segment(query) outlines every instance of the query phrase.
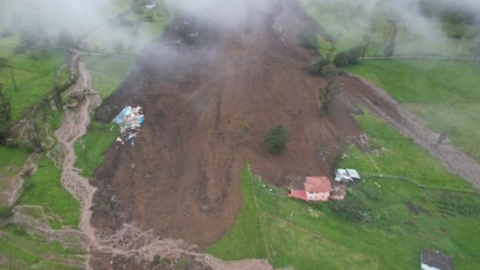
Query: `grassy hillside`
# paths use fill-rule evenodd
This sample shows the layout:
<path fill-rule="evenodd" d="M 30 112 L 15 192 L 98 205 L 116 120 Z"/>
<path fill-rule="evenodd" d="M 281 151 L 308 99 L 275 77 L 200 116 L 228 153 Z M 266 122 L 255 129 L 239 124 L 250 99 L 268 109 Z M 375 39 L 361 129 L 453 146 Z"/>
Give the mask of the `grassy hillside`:
<path fill-rule="evenodd" d="M 473 47 L 480 42 L 480 38 L 475 26 L 452 22 L 447 17 L 438 15 L 434 16 L 428 16 L 419 11 L 409 11 L 404 2 L 392 1 L 362 1 L 340 0 L 300 0 L 305 9 L 311 17 L 315 19 L 334 40 L 334 50 L 343 51 L 353 47 L 365 44 L 367 39 L 371 39 L 367 52 L 368 56 L 384 55 L 384 50 L 390 36 L 391 26 L 390 20 L 396 20 L 398 28 L 398 34 L 396 42 L 396 54 L 409 54 L 416 53 L 450 55 L 470 55 Z M 320 37 L 319 47 L 322 54 L 327 55 L 333 45 Z"/>
<path fill-rule="evenodd" d="M 83 252 L 63 247 L 59 242 L 48 243 L 43 239 L 30 233 L 23 227 L 13 224 L 9 224 L 2 228 L 0 240 L 0 269 L 4 270 L 25 269 L 63 270 L 81 270 L 82 258 L 77 256 Z"/>
<path fill-rule="evenodd" d="M 43 155 L 39 162 L 37 171 L 31 178 L 27 179 L 21 198 L 19 200 L 19 204 L 24 205 L 35 205 L 42 206 L 45 212 L 45 214 L 49 216 L 49 222 L 53 229 L 60 229 L 64 226 L 78 227 L 80 216 L 80 203 L 61 185 L 61 169 L 58 169 L 50 159 Z"/>
<path fill-rule="evenodd" d="M 0 39 L 0 58 L 7 58 L 6 66 L 0 68 L 0 83 L 4 83 L 7 93 L 11 96 L 12 110 L 12 115 L 14 122 L 22 116 L 26 109 L 40 101 L 49 92 L 54 88 L 55 84 L 56 72 L 66 61 L 66 55 L 63 51 L 55 49 L 50 49 L 43 53 L 33 56 L 29 53 L 15 53 L 15 49 L 19 41 L 18 36 L 14 35 L 7 38 Z M 66 71 L 62 73 L 62 82 L 66 82 L 70 74 Z M 15 91 L 12 74 L 16 81 L 17 88 Z"/>
<path fill-rule="evenodd" d="M 479 145 L 480 131 L 480 125 L 478 121 L 478 115 L 480 115 L 480 76 L 478 76 L 480 69 L 480 63 L 461 61 L 442 61 L 438 60 L 428 61 L 395 61 L 366 61 L 360 65 L 349 67 L 350 71 L 375 83 L 387 91 L 394 97 L 412 111 L 422 116 L 434 131 L 442 133 L 447 133 L 454 143 L 458 147 L 480 161 L 480 149 Z"/>
<path fill-rule="evenodd" d="M 267 258 L 276 268 L 293 267 L 300 270 L 319 269 L 349 269 L 353 265 L 355 269 L 378 270 L 382 269 L 405 270 L 416 269 L 420 261 L 420 252 L 422 248 L 439 249 L 454 257 L 457 269 L 470 269 L 480 264 L 480 260 L 475 252 L 480 246 L 480 242 L 476 236 L 480 234 L 480 229 L 472 224 L 480 222 L 480 197 L 466 193 L 441 192 L 428 189 L 420 190 L 415 183 L 387 178 L 367 178 L 362 185 L 355 185 L 349 189 L 346 204 L 355 209 L 357 204 L 362 204 L 366 210 L 361 220 L 353 218 L 346 212 L 334 210 L 325 203 L 309 204 L 288 198 L 284 189 L 263 187 L 263 183 L 254 178 L 251 170 L 248 166 L 242 173 L 242 190 L 245 204 L 234 227 L 218 242 L 209 248 L 209 252 L 224 259 L 231 260 L 250 258 Z M 432 158 L 424 158 L 427 154 L 412 142 L 404 138 L 386 124 L 374 118 L 370 114 L 359 118 L 360 123 L 370 134 L 377 145 L 389 150 L 375 156 L 372 161 L 371 156 L 352 148 L 352 153 L 343 161 L 343 165 L 353 165 L 361 171 L 374 171 L 378 167 L 386 171 L 394 164 L 409 164 L 412 177 L 421 184 L 435 186 L 465 187 L 463 180 L 451 175 Z M 457 214 L 454 209 L 443 206 L 445 196 L 456 196 L 469 197 L 475 205 L 475 214 Z M 407 208 L 406 202 L 425 211 L 417 214 Z M 402 148 L 406 148 L 403 156 L 397 151 Z M 376 198 L 371 195 L 371 190 L 375 190 Z M 406 155 L 412 155 L 407 160 Z"/>

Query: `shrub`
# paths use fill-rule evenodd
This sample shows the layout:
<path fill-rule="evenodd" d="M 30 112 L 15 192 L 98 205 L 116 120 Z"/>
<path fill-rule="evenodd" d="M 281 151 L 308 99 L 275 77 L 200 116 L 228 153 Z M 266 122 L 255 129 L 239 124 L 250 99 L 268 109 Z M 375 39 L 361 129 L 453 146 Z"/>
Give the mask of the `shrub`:
<path fill-rule="evenodd" d="M 310 65 L 310 73 L 313 75 L 318 75 L 322 74 L 323 75 L 324 68 L 332 62 L 330 60 L 325 58 L 321 60 L 312 62 Z"/>
<path fill-rule="evenodd" d="M 13 216 L 13 209 L 10 207 L 2 205 L 0 205 L 0 220 L 3 219 L 7 219 Z"/>
<path fill-rule="evenodd" d="M 392 205 L 380 210 L 379 210 L 372 214 L 373 218 L 373 221 L 376 226 L 383 227 L 388 227 L 396 225 L 400 225 L 406 223 L 410 219 L 410 214 L 403 205 Z"/>
<path fill-rule="evenodd" d="M 359 62 L 359 58 L 361 57 L 362 53 L 362 47 L 358 46 L 360 47 L 355 47 L 350 49 L 346 52 L 347 60 L 348 64 L 352 64 L 352 65 L 360 63 Z"/>
<path fill-rule="evenodd" d="M 365 202 L 364 198 L 353 192 L 349 192 L 348 196 L 343 201 L 335 200 L 331 200 L 327 203 L 330 208 L 333 211 L 347 218 L 355 220 L 362 221 L 370 216 L 366 214 L 370 212 Z"/>
<path fill-rule="evenodd" d="M 265 144 L 269 153 L 274 154 L 279 154 L 283 152 L 285 148 L 286 144 L 288 140 L 288 130 L 282 125 L 278 125 L 273 128 L 270 131 L 267 135 L 265 139 Z"/>
<path fill-rule="evenodd" d="M 348 58 L 346 52 L 340 52 L 338 53 L 337 53 L 333 61 L 338 68 L 343 67 L 347 65 L 348 63 Z"/>
<path fill-rule="evenodd" d="M 369 199 L 374 200 L 380 200 L 382 196 L 382 193 L 380 188 L 376 186 L 373 182 L 365 181 L 363 181 L 359 187 L 359 190 L 369 198 Z"/>

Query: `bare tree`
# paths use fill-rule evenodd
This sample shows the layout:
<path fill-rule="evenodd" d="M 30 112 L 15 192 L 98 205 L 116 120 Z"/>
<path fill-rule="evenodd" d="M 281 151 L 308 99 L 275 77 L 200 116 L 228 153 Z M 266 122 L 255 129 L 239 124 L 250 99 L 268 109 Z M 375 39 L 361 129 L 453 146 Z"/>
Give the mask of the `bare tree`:
<path fill-rule="evenodd" d="M 33 147 L 35 151 L 39 151 L 39 152 L 43 151 L 43 143 L 42 139 L 40 135 L 40 129 L 38 126 L 38 125 L 35 120 L 30 119 L 30 122 L 32 126 L 32 130 L 29 132 L 28 137 L 29 140 Z"/>
<path fill-rule="evenodd" d="M 0 118 L 2 118 L 2 120 L 6 122 L 10 122 L 11 118 L 11 98 L 6 92 L 4 89 L 4 85 L 2 84 L 0 84 Z"/>
<path fill-rule="evenodd" d="M 18 91 L 18 88 L 16 79 L 15 74 L 13 68 L 10 68 L 10 75 L 12 82 L 15 91 Z"/>
<path fill-rule="evenodd" d="M 4 89 L 4 85 L 0 83 L 0 143 L 4 143 L 10 135 L 11 131 L 11 99 Z"/>
<path fill-rule="evenodd" d="M 320 107 L 322 112 L 322 116 L 328 114 L 330 107 L 337 96 L 341 92 L 337 82 L 338 72 L 334 64 L 330 64 L 325 67 L 324 71 L 327 81 L 327 85 L 319 89 L 318 94 L 319 99 L 320 103 Z"/>
<path fill-rule="evenodd" d="M 61 88 L 59 86 L 55 86 L 53 95 L 53 99 L 56 107 L 59 112 L 62 108 L 62 103 Z"/>

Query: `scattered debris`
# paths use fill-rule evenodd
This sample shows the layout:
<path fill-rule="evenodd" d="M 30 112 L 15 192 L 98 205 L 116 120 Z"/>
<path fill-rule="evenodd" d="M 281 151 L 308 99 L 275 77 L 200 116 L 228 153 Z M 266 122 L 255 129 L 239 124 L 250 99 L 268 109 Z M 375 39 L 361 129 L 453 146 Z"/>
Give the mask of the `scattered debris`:
<path fill-rule="evenodd" d="M 126 141 L 131 142 L 132 146 L 134 143 L 134 141 L 141 127 L 144 122 L 144 115 L 140 106 L 136 107 L 126 106 L 114 119 L 113 121 L 120 126 L 120 137 L 118 137 L 116 141 L 122 144 Z"/>

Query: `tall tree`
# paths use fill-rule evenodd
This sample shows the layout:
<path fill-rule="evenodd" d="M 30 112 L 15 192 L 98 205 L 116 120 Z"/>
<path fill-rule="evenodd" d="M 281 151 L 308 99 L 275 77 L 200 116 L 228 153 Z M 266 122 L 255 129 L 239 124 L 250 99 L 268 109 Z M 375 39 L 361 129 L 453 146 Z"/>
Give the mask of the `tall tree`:
<path fill-rule="evenodd" d="M 327 115 L 331 106 L 333 102 L 340 92 L 340 89 L 337 81 L 338 73 L 336 69 L 335 65 L 331 64 L 326 67 L 324 73 L 327 80 L 327 85 L 319 89 L 318 94 L 322 116 Z"/>
<path fill-rule="evenodd" d="M 28 134 L 28 138 L 33 147 L 35 151 L 37 151 L 41 152 L 43 149 L 43 143 L 42 139 L 40 135 L 40 129 L 36 121 L 32 119 L 30 119 L 30 123 L 32 128 Z"/>
<path fill-rule="evenodd" d="M 56 107 L 59 112 L 62 108 L 62 103 L 61 88 L 59 86 L 55 86 L 53 95 L 54 93 L 53 99 Z"/>
<path fill-rule="evenodd" d="M 11 120 L 11 98 L 6 91 L 3 84 L 0 84 L 0 118 L 1 118 L 6 122 L 10 122 Z"/>
<path fill-rule="evenodd" d="M 11 99 L 4 89 L 4 85 L 0 83 L 0 142 L 1 144 L 5 143 L 5 142 L 10 135 L 11 131 Z"/>
<path fill-rule="evenodd" d="M 15 74 L 13 68 L 10 68 L 10 75 L 12 82 L 15 91 L 18 91 L 18 88 L 16 79 Z"/>

